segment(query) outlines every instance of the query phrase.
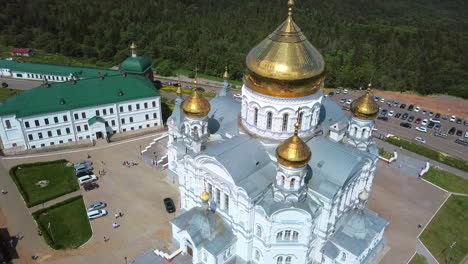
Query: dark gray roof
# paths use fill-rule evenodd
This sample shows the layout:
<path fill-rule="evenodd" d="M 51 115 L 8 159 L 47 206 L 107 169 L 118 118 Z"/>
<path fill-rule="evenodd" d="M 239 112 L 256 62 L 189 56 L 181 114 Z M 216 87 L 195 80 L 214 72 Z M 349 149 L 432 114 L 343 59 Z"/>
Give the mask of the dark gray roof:
<path fill-rule="evenodd" d="M 334 244 L 329 241 L 327 241 L 325 245 L 322 248 L 322 252 L 328 257 L 332 259 L 335 259 L 338 255 L 340 251 Z"/>
<path fill-rule="evenodd" d="M 233 98 L 232 96 L 217 96 L 210 101 L 211 109 L 208 115 L 208 125 L 210 133 L 214 134 L 217 133 L 223 136 L 227 133 L 234 136 L 239 134 L 238 125 L 238 116 L 240 112 L 241 108 L 241 103 Z"/>
<path fill-rule="evenodd" d="M 362 168 L 362 164 L 365 162 L 366 158 L 371 157 L 369 153 L 356 149 L 349 145 L 332 141 L 323 136 L 313 138 L 306 143 L 311 148 L 312 156 L 311 160 L 309 164 L 312 168 L 313 174 L 308 186 L 319 193 L 327 197 L 332 198 L 340 188 Z"/>
<path fill-rule="evenodd" d="M 236 185 L 243 188 L 251 198 L 264 191 L 269 184 L 272 183 L 275 178 L 276 166 L 270 159 L 262 144 L 258 140 L 247 135 L 239 135 L 227 140 L 210 142 L 206 143 L 206 148 L 203 154 L 213 157 L 224 166 L 231 176 Z"/>
<path fill-rule="evenodd" d="M 266 214 L 269 216 L 281 209 L 294 208 L 302 209 L 310 214 L 312 218 L 317 214 L 319 209 L 320 209 L 320 205 L 313 200 L 308 197 L 303 201 L 299 202 L 285 201 L 279 202 L 275 201 L 272 188 L 269 189 L 256 204 L 260 205 L 264 209 Z"/>
<path fill-rule="evenodd" d="M 171 115 L 168 119 L 168 121 L 170 120 L 174 120 L 175 123 L 180 127 L 182 124 L 185 116 L 181 108 L 182 102 L 183 104 L 183 100 L 182 98 L 178 96 L 175 100 L 175 105 L 174 110 L 173 110 Z"/>
<path fill-rule="evenodd" d="M 194 207 L 171 221 L 171 223 L 175 225 L 182 230 L 187 231 L 196 247 L 204 247 L 207 251 L 216 256 L 224 249 L 229 246 L 236 237 L 233 234 L 229 226 L 224 221 L 220 215 L 215 212 L 199 207 Z"/>
<path fill-rule="evenodd" d="M 383 230 L 388 223 L 387 221 L 379 217 L 376 213 L 365 208 L 366 209 L 354 209 L 347 212 L 341 217 L 337 223 L 335 233 L 328 239 L 335 244 L 347 250 L 356 256 L 360 256 L 363 251 L 367 249 L 372 240 Z"/>
<path fill-rule="evenodd" d="M 324 97 L 322 101 L 319 118 L 319 125 L 321 125 L 324 131 L 324 134 L 327 134 L 329 127 L 339 121 L 343 121 L 347 123 L 348 119 L 339 105 L 338 105 L 329 98 L 328 97 Z"/>

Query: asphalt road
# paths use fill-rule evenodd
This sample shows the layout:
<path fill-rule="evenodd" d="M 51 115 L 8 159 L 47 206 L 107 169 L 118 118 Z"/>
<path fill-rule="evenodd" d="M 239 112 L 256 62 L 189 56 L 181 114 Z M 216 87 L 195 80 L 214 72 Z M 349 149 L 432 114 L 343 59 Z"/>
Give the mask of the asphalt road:
<path fill-rule="evenodd" d="M 42 84 L 42 82 L 40 81 L 25 80 L 17 79 L 4 78 L 0 78 L 0 83 L 5 82 L 8 84 L 8 88 L 22 90 L 28 90 L 32 88 L 36 87 Z"/>
<path fill-rule="evenodd" d="M 423 138 L 428 146 L 443 153 L 461 158 L 468 161 L 468 147 L 466 146 L 455 143 L 456 138 L 464 138 L 454 135 L 449 135 L 448 138 L 443 138 L 434 136 L 434 130 L 429 128 L 427 133 L 420 132 L 414 129 L 422 124 L 415 124 L 413 120 L 411 129 L 402 127 L 398 124 L 402 122 L 406 122 L 408 121 L 387 116 L 389 121 L 376 120 L 376 127 L 379 133 L 386 134 L 390 133 L 391 134 L 415 141 L 415 137 L 419 137 Z M 383 109 L 392 110 L 396 113 L 407 113 L 411 116 L 415 116 L 414 121 L 418 118 L 425 119 L 431 118 L 428 114 L 424 115 L 422 113 L 423 105 L 420 112 L 408 111 L 407 108 L 411 102 L 401 102 L 407 104 L 406 109 L 401 109 L 398 107 L 390 107 L 385 103 L 378 102 L 379 106 Z M 334 95 L 330 98 L 341 106 L 345 105 L 350 106 L 345 103 L 340 103 L 341 98 L 351 99 L 353 100 L 359 97 L 363 92 L 355 91 L 351 91 L 347 94 L 342 93 Z M 468 126 L 464 126 L 463 124 L 458 124 L 441 119 L 441 129 L 440 131 L 445 133 L 452 127 L 462 130 L 463 134 L 468 130 Z M 385 98 L 385 101 L 390 100 L 399 100 L 396 98 Z M 350 112 L 344 112 L 349 115 L 350 115 Z M 463 139 L 468 140 L 468 137 Z"/>

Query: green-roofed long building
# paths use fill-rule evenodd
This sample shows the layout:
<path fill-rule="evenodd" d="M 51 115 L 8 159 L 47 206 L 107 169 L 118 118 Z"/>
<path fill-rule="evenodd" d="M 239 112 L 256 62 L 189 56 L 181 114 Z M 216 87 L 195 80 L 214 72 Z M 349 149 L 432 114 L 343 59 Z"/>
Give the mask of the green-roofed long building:
<path fill-rule="evenodd" d="M 152 71 L 150 60 L 144 57 L 140 57 L 147 64 L 145 70 L 140 72 L 136 70 L 132 72 L 109 70 L 73 67 L 61 67 L 57 65 L 39 64 L 26 66 L 36 68 L 36 72 L 61 74 L 69 72 L 75 68 L 77 75 L 73 75 L 63 81 L 46 82 L 37 87 L 19 94 L 6 100 L 0 104 L 0 135 L 4 152 L 40 148 L 63 143 L 106 138 L 113 134 L 163 125 L 162 122 L 159 91 L 155 87 L 152 79 L 148 78 L 147 72 Z M 19 64 L 11 61 L 1 61 L 4 65 L 9 63 L 15 67 Z"/>

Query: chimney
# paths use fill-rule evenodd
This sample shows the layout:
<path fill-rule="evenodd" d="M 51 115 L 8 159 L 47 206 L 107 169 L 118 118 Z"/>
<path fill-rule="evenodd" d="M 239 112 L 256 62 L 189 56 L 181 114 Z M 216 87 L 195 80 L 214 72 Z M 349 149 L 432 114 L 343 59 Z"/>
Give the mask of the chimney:
<path fill-rule="evenodd" d="M 48 87 L 49 89 L 50 85 L 47 80 L 45 80 L 44 85 L 47 89 Z"/>
<path fill-rule="evenodd" d="M 125 78 L 126 77 L 126 73 L 124 71 L 120 71 L 120 74 Z"/>

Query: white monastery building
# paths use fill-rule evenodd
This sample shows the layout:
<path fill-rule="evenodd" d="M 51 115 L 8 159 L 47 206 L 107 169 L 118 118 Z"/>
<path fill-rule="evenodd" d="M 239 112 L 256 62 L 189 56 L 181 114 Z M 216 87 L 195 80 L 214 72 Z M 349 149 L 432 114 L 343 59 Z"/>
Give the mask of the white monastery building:
<path fill-rule="evenodd" d="M 292 1 L 290 1 L 288 18 L 272 33 L 248 53 L 241 102 L 232 97 L 226 71 L 224 85 L 220 94 L 209 102 L 195 90 L 192 95 L 184 100 L 180 91 L 174 111 L 168 121 L 169 133 L 168 152 L 169 170 L 179 187 L 182 213 L 171 221 L 173 243 L 180 253 L 172 259 L 177 263 L 205 263 L 210 264 L 233 263 L 285 264 L 340 263 L 371 263 L 385 246 L 384 231 L 388 222 L 365 207 L 371 191 L 378 158 L 378 149 L 370 136 L 379 107 L 372 99 L 371 88 L 351 105 L 352 117 L 345 116 L 340 107 L 322 94 L 325 64 L 322 56 L 305 37 L 292 18 Z M 170 255 L 160 254 L 156 254 L 168 259 Z"/>
<path fill-rule="evenodd" d="M 136 46 L 132 44 L 132 56 L 126 59 L 120 66 L 120 71 L 86 68 L 83 72 L 83 68 L 66 66 L 60 73 L 59 66 L 29 64 L 17 66 L 9 72 L 17 73 L 18 68 L 24 67 L 28 68 L 28 73 L 22 72 L 26 76 L 36 75 L 65 77 L 62 79 L 49 81 L 48 77 L 42 78 L 45 82 L 36 88 L 20 93 L 0 104 L 0 136 L 4 151 L 32 149 L 51 146 L 68 142 L 106 138 L 118 133 L 162 125 L 160 94 L 153 84 L 152 76 L 151 63 L 149 59 L 136 54 Z M 50 69 L 54 69 L 54 75 Z"/>

